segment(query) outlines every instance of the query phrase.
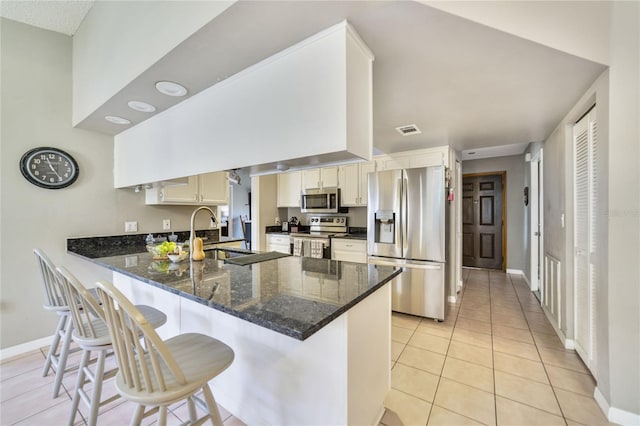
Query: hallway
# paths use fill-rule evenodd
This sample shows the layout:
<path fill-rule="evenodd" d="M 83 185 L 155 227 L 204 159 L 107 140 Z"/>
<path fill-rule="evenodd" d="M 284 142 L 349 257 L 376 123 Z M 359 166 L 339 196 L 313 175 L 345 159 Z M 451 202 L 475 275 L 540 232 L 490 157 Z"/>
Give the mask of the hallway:
<path fill-rule="evenodd" d="M 609 424 L 593 398 L 595 382 L 575 351 L 565 349 L 546 318 L 537 300 L 521 277 L 497 271 L 463 269 L 464 291 L 458 295 L 458 303 L 450 311 L 447 320 L 439 324 L 432 320 L 394 313 L 392 319 L 392 389 L 385 402 L 387 410 L 381 422 L 387 426 L 412 425 L 575 425 L 579 424 L 598 425 Z"/>

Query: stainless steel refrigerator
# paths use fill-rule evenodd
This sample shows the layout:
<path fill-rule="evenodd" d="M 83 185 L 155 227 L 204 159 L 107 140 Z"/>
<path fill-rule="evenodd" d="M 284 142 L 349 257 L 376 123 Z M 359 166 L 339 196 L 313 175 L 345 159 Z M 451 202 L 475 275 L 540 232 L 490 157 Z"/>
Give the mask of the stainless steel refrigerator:
<path fill-rule="evenodd" d="M 374 172 L 369 174 L 368 189 L 368 261 L 373 264 L 398 266 L 403 268 L 403 272 L 394 280 L 392 292 L 392 309 L 396 311 L 440 320 L 444 320 L 448 309 L 447 294 L 448 271 L 446 266 L 448 246 L 448 205 L 444 166 Z"/>

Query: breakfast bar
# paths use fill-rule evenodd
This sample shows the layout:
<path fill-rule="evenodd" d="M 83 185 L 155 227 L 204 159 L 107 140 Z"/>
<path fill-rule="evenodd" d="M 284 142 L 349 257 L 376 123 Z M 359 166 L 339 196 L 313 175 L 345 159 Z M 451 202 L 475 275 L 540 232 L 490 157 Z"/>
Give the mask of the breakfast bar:
<path fill-rule="evenodd" d="M 233 348 L 236 357 L 231 367 L 211 382 L 216 400 L 246 424 L 332 424 L 378 424 L 383 412 L 383 400 L 390 387 L 390 283 L 401 270 L 394 268 L 331 260 L 286 256 L 246 265 L 240 259 L 252 252 L 230 249 L 207 250 L 204 261 L 172 262 L 154 259 L 146 252 L 126 253 L 101 257 L 99 252 L 88 250 L 69 251 L 113 272 L 113 283 L 134 302 L 152 305 L 166 313 L 168 318 L 167 324 L 158 331 L 163 339 L 184 332 L 198 332 L 218 338 Z"/>

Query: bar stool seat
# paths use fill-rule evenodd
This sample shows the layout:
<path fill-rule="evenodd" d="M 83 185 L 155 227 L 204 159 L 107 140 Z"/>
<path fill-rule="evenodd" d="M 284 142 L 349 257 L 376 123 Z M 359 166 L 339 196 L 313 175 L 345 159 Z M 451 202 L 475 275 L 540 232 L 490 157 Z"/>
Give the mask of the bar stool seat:
<path fill-rule="evenodd" d="M 109 282 L 98 282 L 98 292 L 102 301 L 107 322 L 113 341 L 114 349 L 119 366 L 119 370 L 116 376 L 116 388 L 123 398 L 138 404 L 130 425 L 139 425 L 144 418 L 159 411 L 158 425 L 166 424 L 167 408 L 170 404 L 187 399 L 191 423 L 200 424 L 209 419 L 216 425 L 222 426 L 222 421 L 208 382 L 230 366 L 234 358 L 233 350 L 221 341 L 206 335 L 194 333 L 181 334 L 163 341 L 134 305 Z M 196 418 L 196 404 L 207 413 L 201 418 Z M 195 395 L 199 390 L 203 391 L 204 401 Z M 131 337 L 141 335 L 145 343 L 144 348 L 139 339 Z"/>
<path fill-rule="evenodd" d="M 70 345 L 72 341 L 73 324 L 71 320 L 69 308 L 64 291 L 59 285 L 55 277 L 55 265 L 41 249 L 37 248 L 33 250 L 38 265 L 45 296 L 45 303 L 43 306 L 45 310 L 56 313 L 59 317 L 56 329 L 46 357 L 43 369 L 42 376 L 46 377 L 52 369 L 55 374 L 53 390 L 53 399 L 58 397 L 65 372 L 75 370 L 76 366 L 69 368 L 67 366 L 67 360 L 69 355 L 80 350 L 79 348 L 70 349 Z"/>
<path fill-rule="evenodd" d="M 96 425 L 99 408 L 117 399 L 121 395 L 115 395 L 105 400 L 101 400 L 102 386 L 104 381 L 115 376 L 118 371 L 118 367 L 105 371 L 106 358 L 113 355 L 112 342 L 108 327 L 105 321 L 105 314 L 100 304 L 87 288 L 64 267 L 57 267 L 57 277 L 65 291 L 66 297 L 70 302 L 71 317 L 74 325 L 73 339 L 83 351 L 72 401 L 72 405 L 68 425 L 74 425 L 75 417 L 81 400 L 90 408 L 88 422 L 90 426 Z M 139 304 L 138 309 L 152 328 L 156 328 L 164 324 L 167 319 L 164 313 L 152 307 Z M 90 367 L 92 352 L 98 352 L 93 372 Z M 89 382 L 93 383 L 93 389 L 90 396 L 83 387 Z"/>

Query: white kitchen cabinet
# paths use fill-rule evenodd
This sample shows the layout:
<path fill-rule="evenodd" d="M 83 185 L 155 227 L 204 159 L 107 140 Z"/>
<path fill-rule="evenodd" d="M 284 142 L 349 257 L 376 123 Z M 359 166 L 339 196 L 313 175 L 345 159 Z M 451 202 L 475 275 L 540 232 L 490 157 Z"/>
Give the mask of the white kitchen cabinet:
<path fill-rule="evenodd" d="M 313 169 L 307 169 L 302 171 L 302 185 L 303 189 L 311 189 L 320 188 L 337 187 L 339 186 L 338 173 L 338 166 L 332 166 L 330 167 L 325 167 Z"/>
<path fill-rule="evenodd" d="M 193 203 L 197 202 L 198 190 L 198 176 L 189 176 L 187 184 L 167 185 L 162 185 L 159 191 L 159 203 L 151 203 L 152 204 L 166 204 L 177 203 L 181 204 L 186 203 Z M 150 203 L 147 197 L 147 204 L 151 204 Z M 148 195 L 150 190 L 146 190 Z"/>
<path fill-rule="evenodd" d="M 145 198 L 146 204 L 190 205 L 196 205 L 200 204 L 211 205 L 224 205 L 229 203 L 229 185 L 227 177 L 228 173 L 223 171 L 188 177 L 187 184 L 170 184 L 162 183 L 154 184 L 152 188 L 146 189 Z"/>
<path fill-rule="evenodd" d="M 331 238 L 331 259 L 342 261 L 362 263 L 367 263 L 367 241 L 359 239 L 339 238 Z"/>
<path fill-rule="evenodd" d="M 368 173 L 375 171 L 375 162 L 368 162 L 366 163 L 361 163 L 345 165 L 339 167 L 339 177 L 341 196 L 341 206 L 349 207 L 366 206 L 368 201 Z"/>
<path fill-rule="evenodd" d="M 215 172 L 201 175 L 198 176 L 198 185 L 199 203 L 207 205 L 224 205 L 229 204 L 229 194 L 230 188 L 228 178 L 228 172 Z"/>
<path fill-rule="evenodd" d="M 301 174 L 298 170 L 293 172 L 281 173 L 277 175 L 277 207 L 300 207 L 301 181 Z"/>
<path fill-rule="evenodd" d="M 267 251 L 273 251 L 291 254 L 290 239 L 289 235 L 277 234 L 267 234 L 266 237 L 267 247 Z"/>
<path fill-rule="evenodd" d="M 406 168 L 425 167 L 441 165 L 449 166 L 449 146 L 442 146 L 431 148 L 383 155 L 375 157 L 375 162 L 377 166 L 377 170 L 390 170 Z"/>

